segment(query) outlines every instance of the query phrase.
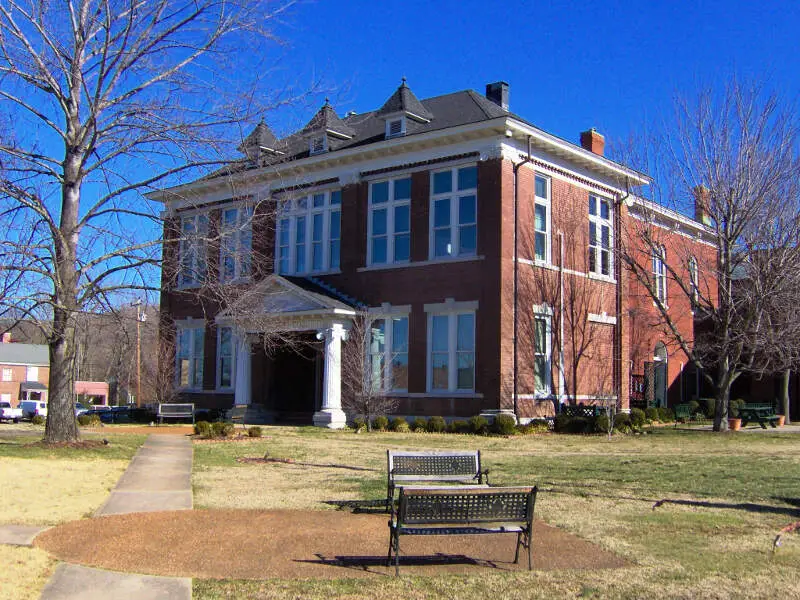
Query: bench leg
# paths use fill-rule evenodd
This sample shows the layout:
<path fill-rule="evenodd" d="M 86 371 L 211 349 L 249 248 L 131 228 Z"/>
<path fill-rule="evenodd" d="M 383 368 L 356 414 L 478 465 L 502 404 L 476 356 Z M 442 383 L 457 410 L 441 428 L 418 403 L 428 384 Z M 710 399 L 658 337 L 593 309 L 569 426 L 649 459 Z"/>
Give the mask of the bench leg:
<path fill-rule="evenodd" d="M 521 546 L 527 549 L 528 557 L 528 570 L 532 570 L 532 548 L 531 531 L 520 531 L 518 535 L 514 561 L 517 565 L 519 561 L 519 550 Z"/>

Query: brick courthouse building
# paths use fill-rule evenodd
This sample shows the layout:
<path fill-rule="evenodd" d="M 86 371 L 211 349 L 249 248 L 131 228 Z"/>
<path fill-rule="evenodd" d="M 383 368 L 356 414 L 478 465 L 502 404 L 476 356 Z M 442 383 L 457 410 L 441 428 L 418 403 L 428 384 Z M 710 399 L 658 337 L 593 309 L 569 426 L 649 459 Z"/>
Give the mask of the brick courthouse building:
<path fill-rule="evenodd" d="M 634 228 L 648 227 L 665 241 L 660 257 L 641 250 L 641 260 L 652 267 L 653 279 L 688 340 L 693 334 L 691 299 L 671 296 L 665 260 L 675 269 L 703 269 L 716 259 L 701 223 L 628 194 L 626 190 L 649 183 L 647 176 L 603 156 L 604 140 L 594 129 L 581 134 L 579 146 L 547 133 L 508 111 L 509 87 L 504 82 L 486 85 L 486 96 L 467 90 L 419 101 L 404 81 L 378 111 L 339 117 L 327 102 L 302 131 L 278 140 L 263 122 L 241 145 L 245 157 L 218 174 L 153 195 L 166 205 L 161 340 L 170 349 L 182 398 L 206 407 L 228 408 L 238 405 L 269 418 L 302 420 L 332 427 L 341 426 L 341 353 L 354 350 L 343 341 L 357 312 L 373 316 L 367 357 L 382 390 L 399 400 L 396 414 L 466 417 L 483 412 L 515 411 L 521 419 L 551 414 L 558 402 L 592 402 L 616 395 L 625 409 L 634 395 L 662 405 L 696 393 L 681 353 L 670 347 L 657 322 L 655 305 L 617 258 L 620 243 L 635 243 Z M 263 334 L 276 326 L 304 334 L 308 343 L 299 349 L 264 348 Z M 247 319 L 237 316 L 237 296 L 247 299 Z M 677 264 L 687 247 L 694 264 Z"/>

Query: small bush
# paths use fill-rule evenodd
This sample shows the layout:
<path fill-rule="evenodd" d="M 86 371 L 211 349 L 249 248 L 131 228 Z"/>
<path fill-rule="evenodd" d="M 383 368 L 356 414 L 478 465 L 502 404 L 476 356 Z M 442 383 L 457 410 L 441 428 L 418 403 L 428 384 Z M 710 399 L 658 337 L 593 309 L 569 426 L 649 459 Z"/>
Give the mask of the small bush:
<path fill-rule="evenodd" d="M 233 423 L 221 422 L 216 422 L 211 425 L 211 435 L 214 437 L 227 437 L 231 435 L 234 431 L 234 427 Z"/>
<path fill-rule="evenodd" d="M 729 417 L 735 418 L 739 418 L 740 414 L 740 409 L 744 406 L 745 402 L 743 399 L 732 399 L 729 403 Z"/>
<path fill-rule="evenodd" d="M 698 401 L 694 400 L 693 400 L 688 403 L 689 405 L 689 414 L 691 415 L 695 415 L 699 413 L 700 411 L 700 405 Z"/>
<path fill-rule="evenodd" d="M 381 415 L 376 417 L 375 418 L 372 423 L 373 430 L 384 431 L 388 430 L 389 424 L 389 419 L 385 416 Z"/>
<path fill-rule="evenodd" d="M 513 435 L 516 431 L 516 423 L 513 416 L 506 414 L 500 414 L 495 417 L 492 428 L 495 433 L 502 435 Z"/>
<path fill-rule="evenodd" d="M 608 434 L 610 427 L 610 420 L 607 414 L 601 414 L 596 417 L 595 422 L 596 431 L 600 433 Z"/>
<path fill-rule="evenodd" d="M 634 428 L 638 429 L 644 426 L 647 418 L 645 413 L 642 409 L 636 408 L 632 408 L 630 411 L 630 425 Z"/>
<path fill-rule="evenodd" d="M 443 417 L 439 416 L 433 416 L 429 418 L 427 425 L 427 431 L 433 433 L 441 433 L 445 431 L 446 427 L 446 423 Z"/>
<path fill-rule="evenodd" d="M 519 425 L 516 430 L 525 435 L 548 433 L 549 431 L 549 426 L 547 420 L 543 419 L 535 419 L 524 425 Z"/>
<path fill-rule="evenodd" d="M 554 423 L 554 431 L 558 433 L 567 433 L 567 431 L 571 417 L 563 413 L 559 413 L 555 418 Z"/>
<path fill-rule="evenodd" d="M 469 420 L 469 427 L 471 433 L 478 434 L 482 435 L 487 433 L 489 425 L 487 419 L 480 415 L 473 415 Z"/>
<path fill-rule="evenodd" d="M 211 432 L 211 424 L 206 421 L 197 421 L 194 426 L 194 434 L 204 437 L 209 437 Z"/>
<path fill-rule="evenodd" d="M 85 427 L 96 427 L 101 425 L 101 419 L 96 415 L 89 415 L 83 414 L 79 416 L 78 415 L 77 420 L 79 425 Z"/>
<path fill-rule="evenodd" d="M 467 420 L 456 420 L 449 423 L 447 427 L 447 431 L 451 433 L 464 434 L 470 432 L 470 426 Z"/>
<path fill-rule="evenodd" d="M 353 429 L 358 432 L 358 431 L 362 431 L 366 429 L 367 425 L 365 419 L 361 417 L 355 417 L 353 420 Z"/>
<path fill-rule="evenodd" d="M 399 417 L 397 417 L 391 420 L 390 427 L 391 431 L 401 433 L 406 433 L 410 431 L 410 426 L 406 419 Z"/>
<path fill-rule="evenodd" d="M 560 414 L 556 417 L 554 427 L 555 431 L 560 433 L 583 434 L 594 433 L 596 417 L 571 417 L 565 414 Z"/>
<path fill-rule="evenodd" d="M 647 407 L 645 410 L 645 415 L 648 422 L 655 422 L 659 421 L 659 413 L 657 407 Z"/>
<path fill-rule="evenodd" d="M 427 420 L 423 417 L 416 417 L 413 422 L 412 429 L 415 432 L 423 432 L 427 431 Z"/>
<path fill-rule="evenodd" d="M 262 428 L 258 426 L 252 426 L 247 429 L 247 433 L 249 437 L 254 438 L 261 438 L 262 436 Z"/>
<path fill-rule="evenodd" d="M 675 421 L 675 417 L 674 412 L 672 409 L 665 407 L 660 407 L 658 410 L 659 414 L 659 418 L 661 422 L 666 423 Z"/>
<path fill-rule="evenodd" d="M 31 423 L 34 425 L 42 425 L 45 423 L 45 419 L 43 416 L 39 415 L 33 415 L 31 418 Z"/>
<path fill-rule="evenodd" d="M 614 426 L 615 430 L 621 433 L 629 433 L 632 429 L 632 414 L 622 413 L 617 413 L 615 416 Z M 634 410 L 641 410 L 639 409 L 631 409 Z"/>
<path fill-rule="evenodd" d="M 698 400 L 700 404 L 700 409 L 707 418 L 712 419 L 714 418 L 716 410 L 716 402 L 714 398 L 702 398 Z"/>

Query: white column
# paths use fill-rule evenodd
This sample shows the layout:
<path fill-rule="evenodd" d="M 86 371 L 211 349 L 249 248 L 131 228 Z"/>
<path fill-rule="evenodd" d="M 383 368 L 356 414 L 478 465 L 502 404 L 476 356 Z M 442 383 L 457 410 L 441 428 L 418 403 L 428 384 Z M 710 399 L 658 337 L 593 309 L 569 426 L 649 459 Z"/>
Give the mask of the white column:
<path fill-rule="evenodd" d="M 236 371 L 235 376 L 234 405 L 247 405 L 251 404 L 251 348 L 250 343 L 245 333 L 241 332 L 236 334 L 235 342 L 236 344 L 236 359 L 235 363 Z"/>
<path fill-rule="evenodd" d="M 313 415 L 313 422 L 315 426 L 337 429 L 346 427 L 346 416 L 341 407 L 341 343 L 345 336 L 346 332 L 342 324 L 334 323 L 331 327 L 318 333 L 318 339 L 324 337 L 325 342 L 324 355 L 324 372 L 322 402 L 322 408 Z"/>

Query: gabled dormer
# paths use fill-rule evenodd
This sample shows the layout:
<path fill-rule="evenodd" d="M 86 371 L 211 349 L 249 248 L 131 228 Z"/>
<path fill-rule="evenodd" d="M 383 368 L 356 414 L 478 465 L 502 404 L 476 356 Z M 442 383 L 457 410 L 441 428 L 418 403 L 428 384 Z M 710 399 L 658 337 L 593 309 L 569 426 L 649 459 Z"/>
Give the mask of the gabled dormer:
<path fill-rule="evenodd" d="M 326 98 L 324 105 L 301 132 L 309 141 L 309 155 L 315 155 L 327 152 L 331 149 L 331 141 L 338 140 L 348 140 L 355 136 L 355 131 L 340 119 Z"/>
<path fill-rule="evenodd" d="M 258 161 L 262 156 L 267 155 L 276 156 L 284 153 L 278 148 L 280 142 L 262 119 L 254 129 L 243 141 L 238 149 L 247 156 L 250 161 Z"/>
<path fill-rule="evenodd" d="M 433 119 L 433 115 L 429 112 L 417 98 L 406 84 L 406 80 L 403 76 L 401 84 L 393 94 L 376 113 L 377 118 L 384 120 L 385 124 L 385 135 L 386 139 L 403 136 L 407 134 L 409 121 L 420 123 L 428 123 Z"/>

